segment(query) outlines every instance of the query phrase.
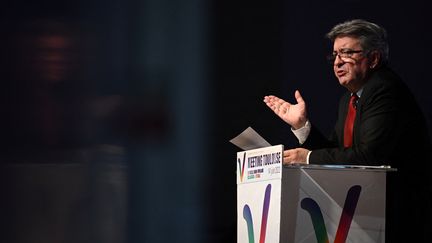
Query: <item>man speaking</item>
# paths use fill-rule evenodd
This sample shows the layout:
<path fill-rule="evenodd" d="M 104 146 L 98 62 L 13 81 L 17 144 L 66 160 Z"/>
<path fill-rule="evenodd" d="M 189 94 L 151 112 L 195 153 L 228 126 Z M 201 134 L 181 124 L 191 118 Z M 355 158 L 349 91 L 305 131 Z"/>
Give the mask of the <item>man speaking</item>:
<path fill-rule="evenodd" d="M 299 141 L 299 148 L 284 150 L 284 164 L 299 163 L 324 164 L 387 165 L 399 170 L 389 177 L 387 201 L 386 242 L 432 242 L 428 233 L 432 226 L 430 182 L 427 177 L 430 171 L 431 145 L 426 122 L 419 106 L 409 89 L 388 65 L 388 48 L 386 29 L 365 20 L 356 19 L 339 24 L 333 27 L 327 36 L 333 43 L 333 50 L 329 58 L 332 62 L 334 73 L 339 82 L 348 91 L 339 99 L 338 118 L 332 134 L 328 137 L 323 136 L 313 125 L 307 115 L 307 105 L 299 91 L 295 91 L 296 104 L 292 104 L 282 99 L 272 95 L 264 97 L 264 102 L 277 115 L 292 127 L 292 131 Z"/>

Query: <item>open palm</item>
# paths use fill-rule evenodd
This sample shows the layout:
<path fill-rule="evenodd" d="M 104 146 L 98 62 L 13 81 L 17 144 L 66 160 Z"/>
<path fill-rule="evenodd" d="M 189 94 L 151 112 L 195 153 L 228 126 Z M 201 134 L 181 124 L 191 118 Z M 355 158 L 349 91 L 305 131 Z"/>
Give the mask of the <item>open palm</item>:
<path fill-rule="evenodd" d="M 280 118 L 290 125 L 295 129 L 303 127 L 307 119 L 306 105 L 299 91 L 295 91 L 295 97 L 298 104 L 292 104 L 282 99 L 272 95 L 264 97 L 264 101 L 268 107 L 274 111 Z"/>

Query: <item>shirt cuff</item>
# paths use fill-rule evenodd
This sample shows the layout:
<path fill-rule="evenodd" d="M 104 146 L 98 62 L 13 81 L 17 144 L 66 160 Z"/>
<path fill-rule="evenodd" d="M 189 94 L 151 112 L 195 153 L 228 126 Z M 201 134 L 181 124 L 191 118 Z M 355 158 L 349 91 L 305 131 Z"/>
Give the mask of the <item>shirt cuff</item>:
<path fill-rule="evenodd" d="M 291 130 L 293 133 L 297 138 L 299 142 L 299 144 L 303 144 L 306 140 L 310 133 L 311 127 L 311 125 L 309 121 L 307 120 L 304 126 L 300 128 L 295 130 L 292 127 Z"/>
<path fill-rule="evenodd" d="M 313 151 L 309 151 L 307 155 L 306 162 L 306 164 L 310 164 L 309 161 L 310 155 L 312 152 Z"/>

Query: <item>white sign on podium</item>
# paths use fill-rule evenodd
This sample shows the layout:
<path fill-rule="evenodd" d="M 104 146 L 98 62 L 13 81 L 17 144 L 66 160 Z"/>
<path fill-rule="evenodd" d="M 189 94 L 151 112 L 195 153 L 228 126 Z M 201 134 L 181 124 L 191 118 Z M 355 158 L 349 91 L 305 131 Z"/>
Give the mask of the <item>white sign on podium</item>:
<path fill-rule="evenodd" d="M 237 196 L 238 206 L 238 242 L 278 242 L 280 226 L 281 196 L 282 161 L 283 157 L 283 145 L 278 145 L 257 149 L 249 150 L 237 153 L 237 176 L 238 192 Z"/>

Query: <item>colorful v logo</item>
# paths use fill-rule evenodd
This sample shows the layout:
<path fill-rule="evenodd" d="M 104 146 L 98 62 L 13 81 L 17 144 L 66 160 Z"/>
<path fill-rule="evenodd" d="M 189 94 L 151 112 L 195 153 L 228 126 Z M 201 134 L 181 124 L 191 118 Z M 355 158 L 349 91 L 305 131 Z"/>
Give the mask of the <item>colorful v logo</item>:
<path fill-rule="evenodd" d="M 361 186 L 355 185 L 349 189 L 347 194 L 342 213 L 337 230 L 335 239 L 334 243 L 345 243 L 352 220 L 357 204 L 361 190 Z M 318 243 L 329 243 L 327 232 L 324 222 L 323 216 L 319 207 L 317 203 L 313 199 L 309 198 L 306 198 L 301 201 L 301 207 L 309 213 L 312 221 Z"/>
<path fill-rule="evenodd" d="M 239 158 L 238 159 L 239 170 L 240 182 L 244 181 L 243 180 L 245 168 L 244 168 L 246 160 L 245 157 L 246 159 L 246 151 L 244 154 L 243 160 L 243 164 Z"/>
<path fill-rule="evenodd" d="M 260 238 L 259 243 L 263 243 L 265 242 L 266 234 L 266 230 L 268 214 L 269 207 L 270 201 L 271 188 L 271 184 L 268 184 L 266 188 L 265 193 L 263 204 L 263 208 L 261 221 L 261 225 Z M 254 233 L 253 222 L 250 207 L 246 204 L 243 209 L 243 216 L 247 224 L 248 232 L 249 243 L 255 243 L 254 237 Z"/>

